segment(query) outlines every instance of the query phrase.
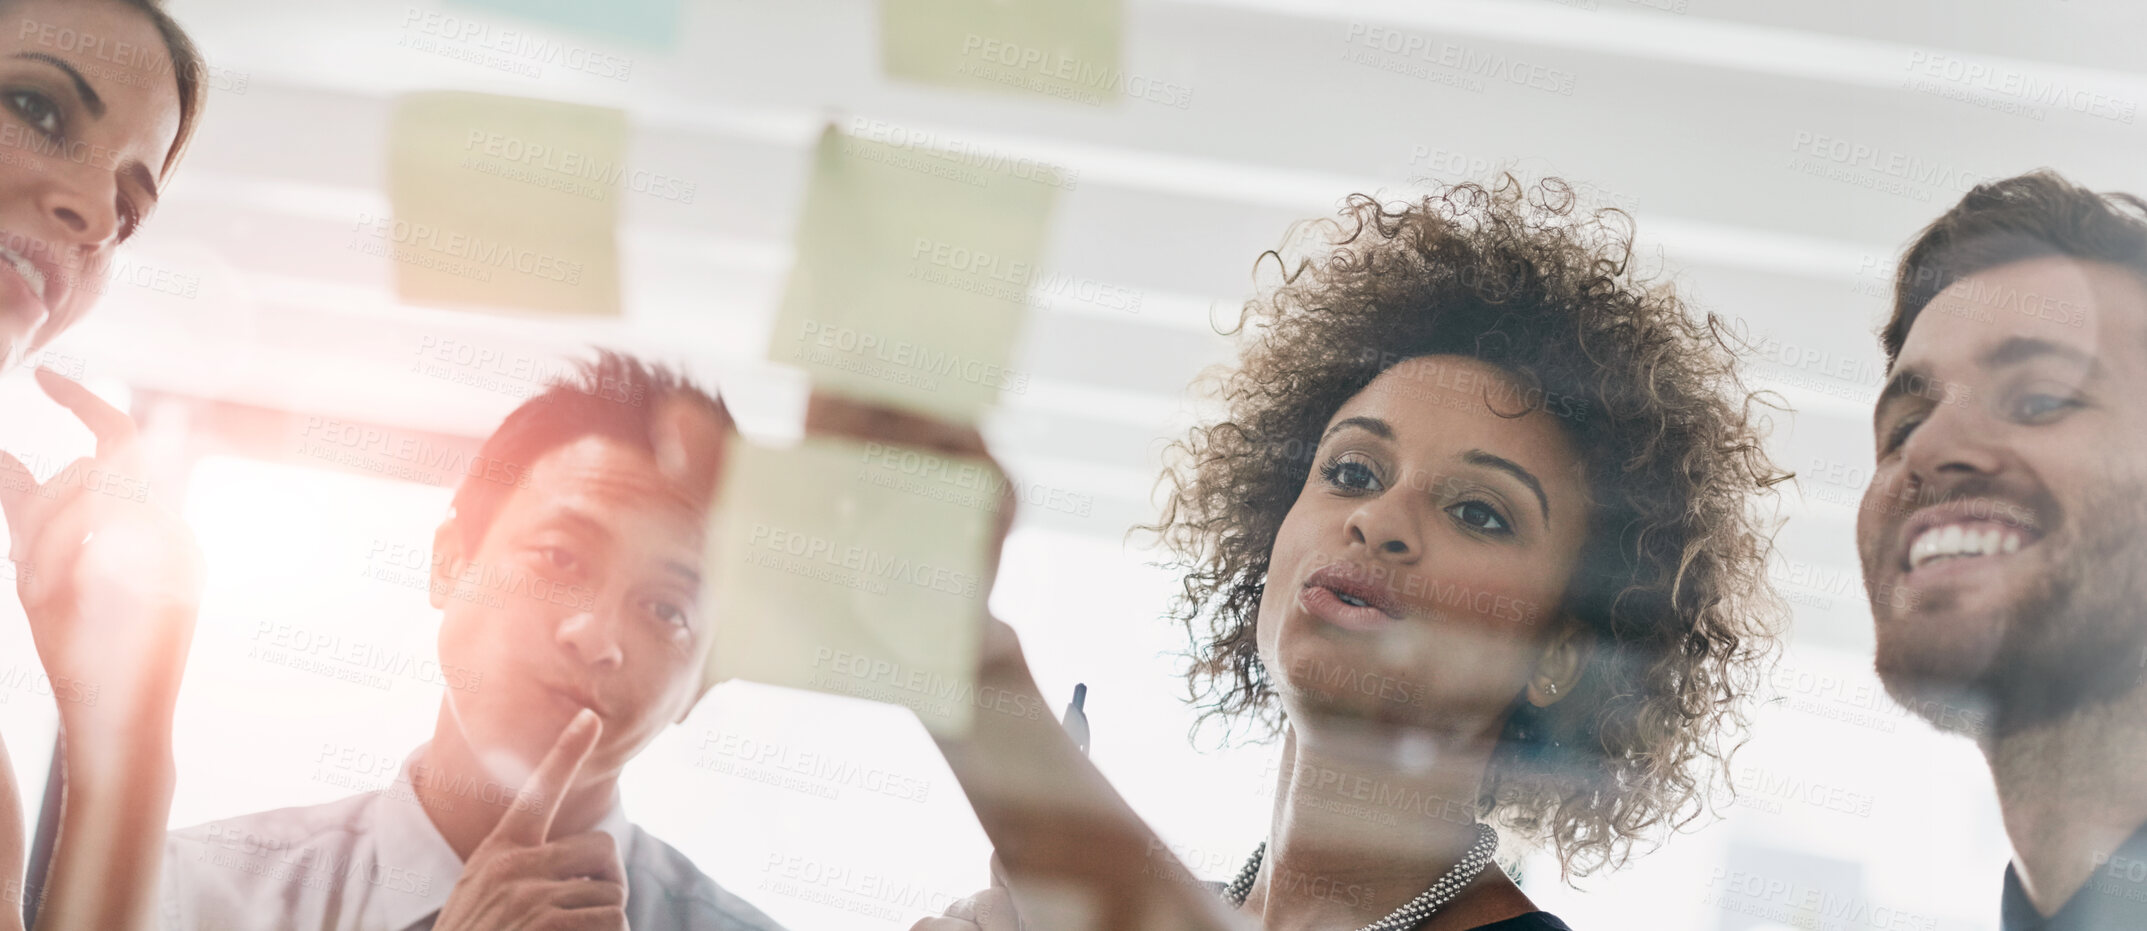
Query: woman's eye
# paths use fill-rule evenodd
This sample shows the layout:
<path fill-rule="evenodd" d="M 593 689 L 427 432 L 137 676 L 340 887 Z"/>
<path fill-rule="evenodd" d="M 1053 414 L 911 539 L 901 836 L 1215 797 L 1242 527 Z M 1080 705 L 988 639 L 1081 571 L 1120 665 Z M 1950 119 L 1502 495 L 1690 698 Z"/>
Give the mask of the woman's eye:
<path fill-rule="evenodd" d="M 132 201 L 121 197 L 116 205 L 120 223 L 118 234 L 119 241 L 124 242 L 131 238 L 141 225 L 143 217 Z"/>
<path fill-rule="evenodd" d="M 1487 504 L 1477 501 L 1468 501 L 1449 507 L 1449 512 L 1466 525 L 1479 530 L 1497 533 L 1510 532 L 1510 528 L 1503 517 L 1498 514 L 1496 510 Z"/>
<path fill-rule="evenodd" d="M 1368 464 L 1356 460 L 1338 459 L 1329 462 L 1321 468 L 1321 474 L 1325 481 L 1338 488 L 1353 491 L 1375 491 L 1379 489 L 1378 477 Z"/>
<path fill-rule="evenodd" d="M 47 96 L 36 91 L 18 90 L 7 93 L 7 103 L 18 115 L 44 135 L 57 136 L 60 131 L 60 114 L 58 106 Z"/>

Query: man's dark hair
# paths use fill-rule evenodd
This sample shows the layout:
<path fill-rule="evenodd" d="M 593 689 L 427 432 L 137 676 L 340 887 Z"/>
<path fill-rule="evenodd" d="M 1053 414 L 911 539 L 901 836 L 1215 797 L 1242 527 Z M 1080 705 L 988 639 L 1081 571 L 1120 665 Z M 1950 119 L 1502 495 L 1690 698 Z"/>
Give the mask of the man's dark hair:
<path fill-rule="evenodd" d="M 2147 280 L 2147 200 L 2124 193 L 2097 194 L 2046 168 L 1975 186 L 1959 203 L 1920 232 L 1902 259 L 1895 278 L 1894 310 L 1880 335 L 1890 370 L 1917 316 L 1936 295 L 1964 278 L 2012 262 L 2053 256 L 2119 265 Z"/>
<path fill-rule="evenodd" d="M 507 416 L 479 450 L 480 461 L 504 467 L 474 469 L 462 480 L 452 500 L 452 510 L 467 547 L 475 551 L 507 498 L 537 459 L 550 451 L 591 435 L 614 439 L 654 454 L 654 431 L 660 415 L 680 404 L 714 418 L 727 435 L 733 423 L 722 402 L 675 370 L 612 351 L 600 350 L 593 361 L 585 361 L 547 383 L 546 390 L 524 402 Z"/>

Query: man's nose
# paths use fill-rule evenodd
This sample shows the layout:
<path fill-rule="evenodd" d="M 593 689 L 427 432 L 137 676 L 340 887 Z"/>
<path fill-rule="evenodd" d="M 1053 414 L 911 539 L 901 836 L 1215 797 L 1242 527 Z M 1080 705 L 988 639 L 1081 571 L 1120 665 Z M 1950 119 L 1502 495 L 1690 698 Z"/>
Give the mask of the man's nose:
<path fill-rule="evenodd" d="M 1992 475 L 2001 470 L 2004 458 L 1998 445 L 2000 432 L 1995 424 L 1983 422 L 1974 406 L 1962 403 L 1941 403 L 1903 440 L 1902 455 L 1910 477 L 1918 485 L 1928 487 L 1949 477 L 1969 474 Z"/>
<path fill-rule="evenodd" d="M 566 616 L 560 623 L 558 630 L 558 641 L 573 651 L 579 661 L 586 665 L 615 667 L 623 663 L 623 654 L 615 630 L 614 620 L 598 610 L 580 610 Z"/>

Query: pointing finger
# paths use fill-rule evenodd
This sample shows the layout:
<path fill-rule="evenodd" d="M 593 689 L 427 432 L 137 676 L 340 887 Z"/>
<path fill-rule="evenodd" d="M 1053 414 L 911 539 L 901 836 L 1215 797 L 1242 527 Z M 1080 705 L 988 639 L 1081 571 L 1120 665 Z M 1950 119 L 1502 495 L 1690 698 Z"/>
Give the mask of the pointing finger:
<path fill-rule="evenodd" d="M 543 845 L 564 796 L 585 760 L 594 749 L 602 729 L 601 721 L 594 711 L 584 708 L 563 728 L 554 744 L 488 838 L 529 846 Z"/>
<path fill-rule="evenodd" d="M 136 436 L 136 427 L 126 413 L 112 406 L 80 383 L 42 367 L 35 372 L 40 387 L 55 401 L 68 409 L 89 428 L 96 438 L 96 455 L 111 461 L 129 454 Z"/>

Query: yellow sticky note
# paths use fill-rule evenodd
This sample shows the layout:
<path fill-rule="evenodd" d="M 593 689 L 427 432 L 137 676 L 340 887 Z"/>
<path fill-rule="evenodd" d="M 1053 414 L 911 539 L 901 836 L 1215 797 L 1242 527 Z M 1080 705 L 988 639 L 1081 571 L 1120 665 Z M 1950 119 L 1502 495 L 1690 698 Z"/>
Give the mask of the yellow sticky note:
<path fill-rule="evenodd" d="M 883 0 L 881 7 L 882 51 L 885 69 L 890 76 L 937 84 L 1027 93 L 1091 104 L 1116 103 L 1128 82 L 1121 65 L 1122 0 Z"/>
<path fill-rule="evenodd" d="M 819 140 L 797 240 L 797 254 L 771 340 L 770 359 L 806 369 L 816 386 L 838 394 L 901 407 L 956 421 L 971 421 L 1003 391 L 1019 394 L 1028 390 L 1029 374 L 1010 368 L 1012 349 L 1025 317 L 1029 287 L 1038 278 L 1038 263 L 1059 175 L 1010 158 L 966 159 L 899 134 L 866 139 L 829 128 Z"/>
<path fill-rule="evenodd" d="M 617 248 L 618 174 L 626 169 L 627 123 L 622 111 L 551 101 L 461 92 L 423 92 L 400 98 L 392 122 L 388 178 L 393 216 L 361 218 L 353 246 L 391 260 L 399 297 L 412 303 L 615 316 L 620 312 Z"/>
<path fill-rule="evenodd" d="M 978 701 L 975 680 L 987 590 L 986 561 L 1005 478 L 982 460 L 955 459 L 884 444 L 810 438 L 793 448 L 772 448 L 739 441 L 727 457 L 717 509 L 712 513 L 703 604 L 714 606 L 704 683 L 736 678 L 859 697 L 911 707 L 935 733 L 965 734 Z"/>

